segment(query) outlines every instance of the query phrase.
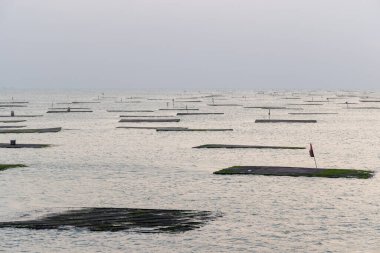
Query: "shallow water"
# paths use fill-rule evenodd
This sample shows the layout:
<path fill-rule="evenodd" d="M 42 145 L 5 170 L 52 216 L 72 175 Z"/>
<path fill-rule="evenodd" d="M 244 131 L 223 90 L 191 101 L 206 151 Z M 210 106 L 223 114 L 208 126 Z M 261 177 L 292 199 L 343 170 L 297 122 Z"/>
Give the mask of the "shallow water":
<path fill-rule="evenodd" d="M 207 210 L 221 212 L 223 216 L 196 230 L 178 234 L 145 234 L 121 232 L 91 232 L 80 230 L 52 230 L 38 231 L 19 229 L 0 229 L 0 251 L 13 252 L 224 252 L 377 252 L 380 245 L 380 180 L 377 175 L 371 180 L 248 176 L 213 176 L 214 171 L 234 165 L 274 165 L 314 167 L 314 160 L 308 156 L 308 150 L 202 149 L 191 148 L 203 144 L 234 144 L 306 146 L 312 141 L 318 165 L 324 167 L 367 169 L 379 171 L 380 110 L 349 110 L 339 102 L 359 102 L 360 92 L 339 92 L 353 97 L 330 100 L 321 106 L 291 106 L 304 108 L 304 111 L 271 110 L 271 119 L 318 119 L 318 124 L 254 124 L 255 119 L 266 119 L 268 110 L 206 106 L 212 102 L 211 98 L 202 98 L 203 103 L 187 103 L 175 102 L 176 107 L 185 106 L 199 108 L 199 112 L 224 112 L 224 115 L 183 116 L 180 123 L 118 123 L 119 115 L 130 115 L 135 113 L 108 113 L 106 109 L 123 109 L 130 110 L 167 108 L 167 101 L 172 108 L 172 98 L 205 96 L 212 93 L 137 93 L 114 91 L 106 91 L 106 96 L 121 98 L 142 97 L 141 99 L 128 99 L 142 103 L 116 103 L 114 98 L 102 99 L 100 104 L 78 104 L 72 107 L 90 107 L 94 113 L 45 114 L 52 102 L 91 101 L 97 98 L 100 92 L 34 91 L 19 91 L 3 90 L 0 94 L 0 101 L 26 100 L 31 103 L 25 108 L 14 108 L 17 114 L 44 114 L 38 118 L 27 118 L 27 122 L 16 123 L 33 128 L 62 126 L 64 130 L 58 133 L 30 134 L 0 134 L 0 143 L 16 138 L 18 143 L 47 143 L 55 146 L 44 149 L 1 149 L 0 163 L 26 163 L 29 167 L 0 171 L 0 221 L 27 219 L 70 207 L 126 207 Z M 291 92 L 274 94 L 251 92 L 216 93 L 224 96 L 214 98 L 215 103 L 234 103 L 246 106 L 281 106 L 313 99 L 318 100 L 336 96 L 337 92 L 319 92 L 312 96 L 305 92 L 298 95 L 303 99 L 287 100 L 281 98 L 292 96 Z M 157 132 L 153 130 L 115 129 L 126 125 L 131 126 L 181 126 L 203 128 L 234 128 L 232 132 Z M 337 115 L 288 115 L 288 112 L 337 112 Z M 147 115 L 176 115 L 174 111 L 156 111 Z M 379 103 L 365 103 L 353 106 L 380 106 Z M 9 114 L 10 108 L 0 109 L 0 115 Z M 368 93 L 364 96 L 380 97 L 380 94 Z M 147 100 L 147 98 L 163 98 L 168 100 Z"/>

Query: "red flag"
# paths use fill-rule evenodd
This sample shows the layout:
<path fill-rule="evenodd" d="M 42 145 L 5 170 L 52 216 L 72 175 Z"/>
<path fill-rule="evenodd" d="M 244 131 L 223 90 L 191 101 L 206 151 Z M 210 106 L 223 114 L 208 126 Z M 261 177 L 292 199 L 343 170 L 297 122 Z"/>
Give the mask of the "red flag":
<path fill-rule="evenodd" d="M 309 151 L 310 157 L 315 157 L 314 154 L 313 148 L 311 143 L 310 142 L 310 147 Z"/>

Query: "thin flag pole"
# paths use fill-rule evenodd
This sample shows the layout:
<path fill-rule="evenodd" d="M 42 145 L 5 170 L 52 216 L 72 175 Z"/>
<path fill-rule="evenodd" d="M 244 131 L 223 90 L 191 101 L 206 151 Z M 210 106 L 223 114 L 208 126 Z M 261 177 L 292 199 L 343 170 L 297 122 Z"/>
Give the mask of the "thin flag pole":
<path fill-rule="evenodd" d="M 314 160 L 316 168 L 318 168 L 315 156 L 314 155 Z"/>
<path fill-rule="evenodd" d="M 318 168 L 317 164 L 316 159 L 313 148 L 312 143 L 310 143 L 310 147 L 309 152 L 310 157 L 313 157 L 314 159 L 315 164 L 316 168 Z"/>

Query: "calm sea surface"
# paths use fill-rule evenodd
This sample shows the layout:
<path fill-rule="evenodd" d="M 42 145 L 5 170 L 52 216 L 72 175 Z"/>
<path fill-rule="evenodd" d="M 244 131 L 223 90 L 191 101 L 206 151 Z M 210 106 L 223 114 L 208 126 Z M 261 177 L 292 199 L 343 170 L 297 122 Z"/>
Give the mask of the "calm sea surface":
<path fill-rule="evenodd" d="M 9 252 L 380 252 L 380 176 L 368 180 L 255 176 L 213 176 L 214 171 L 234 165 L 274 165 L 314 167 L 314 162 L 306 150 L 204 149 L 191 148 L 203 144 L 234 144 L 307 146 L 312 142 L 319 167 L 366 169 L 380 171 L 380 109 L 346 109 L 345 101 L 356 103 L 349 107 L 380 107 L 380 103 L 359 103 L 360 96 L 380 98 L 380 93 L 346 92 L 303 92 L 295 94 L 291 92 L 266 93 L 252 92 L 214 92 L 142 93 L 105 91 L 106 98 L 101 98 L 97 104 L 76 104 L 71 107 L 90 107 L 94 113 L 45 114 L 49 107 L 65 107 L 56 103 L 79 101 L 97 101 L 100 92 L 71 92 L 19 91 L 1 90 L 0 101 L 30 101 L 26 108 L 14 108 L 15 114 L 43 114 L 43 117 L 29 118 L 24 122 L 10 125 L 26 125 L 30 128 L 64 127 L 60 133 L 28 134 L 0 134 L 1 144 L 15 138 L 18 143 L 46 143 L 54 146 L 46 149 L 0 149 L 0 163 L 25 163 L 28 167 L 11 169 L 0 172 L 0 221 L 28 219 L 73 207 L 119 207 L 206 210 L 220 212 L 223 216 L 196 230 L 177 234 L 146 234 L 122 232 L 92 232 L 74 229 L 56 230 L 0 229 L 0 251 Z M 182 116 L 180 123 L 118 123 L 119 115 L 175 115 L 176 112 L 156 110 L 160 108 L 172 108 L 172 99 L 199 100 L 203 102 L 175 102 L 174 107 L 199 108 L 199 112 L 224 112 L 224 115 Z M 317 119 L 318 124 L 254 124 L 255 119 L 268 119 L 268 110 L 242 108 L 242 106 L 285 106 L 304 110 L 271 110 L 271 119 Z M 202 128 L 234 128 L 229 132 L 157 132 L 153 130 L 127 129 L 116 129 L 117 126 L 178 126 Z M 111 109 L 138 110 L 154 110 L 154 113 L 114 113 L 105 111 Z M 289 115 L 288 112 L 336 112 L 331 115 Z M 241 106 L 207 106 L 213 102 L 210 94 L 223 95 L 214 99 L 215 104 L 237 104 Z M 312 100 L 325 102 L 320 105 L 286 105 L 304 103 Z M 0 115 L 10 114 L 10 108 L 2 108 Z M 134 103 L 117 103 L 121 99 Z M 301 99 L 283 99 L 287 97 L 298 97 Z"/>

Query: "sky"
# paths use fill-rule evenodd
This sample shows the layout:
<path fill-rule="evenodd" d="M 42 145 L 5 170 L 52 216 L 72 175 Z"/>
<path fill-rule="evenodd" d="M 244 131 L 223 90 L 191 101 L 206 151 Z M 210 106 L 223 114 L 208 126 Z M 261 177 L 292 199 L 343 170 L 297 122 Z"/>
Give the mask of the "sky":
<path fill-rule="evenodd" d="M 331 89 L 361 89 L 380 90 L 380 0 L 180 0 L 0 0 L 0 87 L 23 88 L 106 88 L 141 89 L 197 89 Z"/>

